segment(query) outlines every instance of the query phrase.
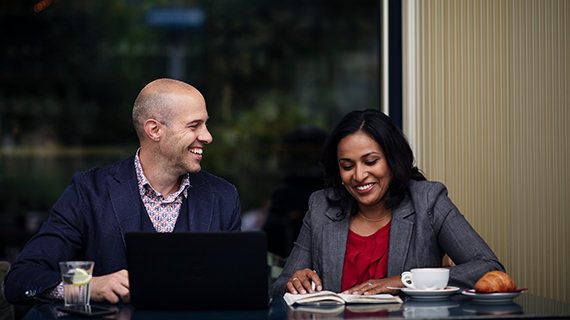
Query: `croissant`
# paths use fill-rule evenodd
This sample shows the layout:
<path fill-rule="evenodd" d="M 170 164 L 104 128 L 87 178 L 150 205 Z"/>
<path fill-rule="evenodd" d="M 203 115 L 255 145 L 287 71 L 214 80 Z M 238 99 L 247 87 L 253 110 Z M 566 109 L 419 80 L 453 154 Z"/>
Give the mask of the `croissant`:
<path fill-rule="evenodd" d="M 492 271 L 488 272 L 476 282 L 474 288 L 476 292 L 486 293 L 499 292 L 505 292 L 512 291 L 516 289 L 516 284 L 512 278 L 504 272 L 498 271 Z"/>

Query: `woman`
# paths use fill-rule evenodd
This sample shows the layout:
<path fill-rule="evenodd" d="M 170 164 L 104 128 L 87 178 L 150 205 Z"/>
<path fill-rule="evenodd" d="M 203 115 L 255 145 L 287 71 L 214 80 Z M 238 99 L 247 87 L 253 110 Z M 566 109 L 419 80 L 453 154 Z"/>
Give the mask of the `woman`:
<path fill-rule="evenodd" d="M 327 188 L 313 193 L 309 201 L 309 208 L 303 222 L 303 226 L 282 273 L 270 290 L 273 295 L 280 295 L 287 291 L 295 294 L 326 290 L 355 294 L 397 293 L 390 286 L 401 287 L 400 274 L 413 268 L 428 267 L 441 267 L 443 255 L 447 253 L 457 265 L 450 267 L 450 285 L 471 289 L 475 282 L 489 270 L 505 270 L 494 254 L 484 241 L 469 224 L 447 196 L 447 189 L 440 183 L 427 181 L 414 165 L 414 157 L 407 141 L 401 132 L 386 115 L 376 110 L 353 111 L 345 116 L 331 133 L 326 143 L 323 159 Z"/>

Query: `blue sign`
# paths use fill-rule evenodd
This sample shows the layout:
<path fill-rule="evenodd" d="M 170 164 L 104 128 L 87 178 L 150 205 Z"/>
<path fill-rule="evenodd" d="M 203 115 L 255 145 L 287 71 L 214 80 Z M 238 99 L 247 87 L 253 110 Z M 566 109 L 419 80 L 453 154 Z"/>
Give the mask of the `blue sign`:
<path fill-rule="evenodd" d="M 157 8 L 149 10 L 146 15 L 146 20 L 149 25 L 158 27 L 171 28 L 197 28 L 203 26 L 205 19 L 205 14 L 203 9 L 199 8 L 178 8 L 172 7 L 170 8 Z"/>

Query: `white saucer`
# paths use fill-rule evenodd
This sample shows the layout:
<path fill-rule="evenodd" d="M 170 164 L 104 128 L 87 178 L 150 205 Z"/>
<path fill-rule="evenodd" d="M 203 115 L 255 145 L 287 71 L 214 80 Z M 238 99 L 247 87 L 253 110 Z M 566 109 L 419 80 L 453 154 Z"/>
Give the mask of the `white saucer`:
<path fill-rule="evenodd" d="M 523 293 L 527 289 L 520 289 L 516 291 L 511 292 L 489 293 L 477 293 L 472 289 L 464 290 L 461 294 L 471 297 L 473 303 L 498 304 L 510 303 L 516 297 Z"/>
<path fill-rule="evenodd" d="M 444 289 L 430 290 L 424 290 L 407 288 L 403 288 L 389 287 L 391 289 L 398 289 L 400 290 L 415 300 L 426 300 L 430 301 L 447 299 L 451 295 L 459 291 L 461 288 L 449 286 Z"/>

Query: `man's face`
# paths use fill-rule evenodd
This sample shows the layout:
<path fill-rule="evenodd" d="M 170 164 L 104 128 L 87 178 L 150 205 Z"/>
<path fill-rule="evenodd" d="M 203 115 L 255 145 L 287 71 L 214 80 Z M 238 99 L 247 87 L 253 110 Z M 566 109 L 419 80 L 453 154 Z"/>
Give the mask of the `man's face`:
<path fill-rule="evenodd" d="M 159 151 L 164 158 L 167 164 L 167 169 L 171 174 L 180 175 L 190 172 L 197 172 L 201 170 L 200 162 L 203 156 L 203 149 L 204 145 L 211 143 L 213 139 L 207 128 L 206 123 L 208 119 L 208 115 L 204 99 L 200 96 L 191 94 L 178 93 L 172 95 L 170 119 L 166 120 L 167 124 L 162 123 L 164 130 L 164 137 L 160 142 Z"/>

